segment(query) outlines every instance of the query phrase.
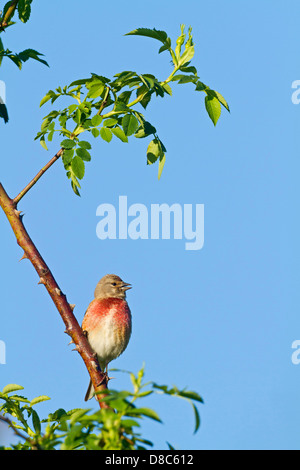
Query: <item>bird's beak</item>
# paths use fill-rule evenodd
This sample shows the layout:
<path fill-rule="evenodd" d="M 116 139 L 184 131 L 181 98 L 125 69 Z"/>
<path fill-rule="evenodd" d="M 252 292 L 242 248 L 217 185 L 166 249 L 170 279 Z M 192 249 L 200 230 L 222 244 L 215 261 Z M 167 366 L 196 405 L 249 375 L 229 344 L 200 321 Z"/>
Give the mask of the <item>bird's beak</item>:
<path fill-rule="evenodd" d="M 127 283 L 124 282 L 122 286 L 122 290 L 125 291 L 126 291 L 132 288 L 131 284 Z"/>

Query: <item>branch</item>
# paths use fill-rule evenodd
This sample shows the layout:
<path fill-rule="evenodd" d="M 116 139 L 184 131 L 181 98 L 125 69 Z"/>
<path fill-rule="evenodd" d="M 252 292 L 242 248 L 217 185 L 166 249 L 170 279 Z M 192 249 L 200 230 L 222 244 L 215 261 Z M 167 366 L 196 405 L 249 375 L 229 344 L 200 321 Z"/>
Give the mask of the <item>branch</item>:
<path fill-rule="evenodd" d="M 28 258 L 34 267 L 40 279 L 38 283 L 44 284 L 56 307 L 59 312 L 66 327 L 65 332 L 71 337 L 76 349 L 81 356 L 87 368 L 96 392 L 100 392 L 96 397 L 99 403 L 101 408 L 109 408 L 108 404 L 102 401 L 103 396 L 100 391 L 107 390 L 107 380 L 106 376 L 102 371 L 85 335 L 77 321 L 73 313 L 73 307 L 68 302 L 65 296 L 60 289 L 50 270 L 28 234 L 23 224 L 21 212 L 16 209 L 16 200 L 10 199 L 0 182 L 0 204 L 7 218 L 16 237 L 17 242 L 24 251 L 23 259 Z M 20 199 L 17 195 L 16 199 Z"/>
<path fill-rule="evenodd" d="M 19 437 L 25 440 L 25 441 L 29 441 L 29 438 L 18 430 L 14 425 L 12 421 L 8 418 L 3 416 L 4 415 L 0 415 L 0 421 L 2 421 L 9 425 L 8 426 L 12 428 L 13 432 Z"/>
<path fill-rule="evenodd" d="M 44 166 L 24 189 L 15 197 L 13 201 L 15 205 L 16 206 L 23 197 L 36 183 L 47 170 L 59 159 L 63 152 L 63 149 L 60 149 L 52 159 Z"/>

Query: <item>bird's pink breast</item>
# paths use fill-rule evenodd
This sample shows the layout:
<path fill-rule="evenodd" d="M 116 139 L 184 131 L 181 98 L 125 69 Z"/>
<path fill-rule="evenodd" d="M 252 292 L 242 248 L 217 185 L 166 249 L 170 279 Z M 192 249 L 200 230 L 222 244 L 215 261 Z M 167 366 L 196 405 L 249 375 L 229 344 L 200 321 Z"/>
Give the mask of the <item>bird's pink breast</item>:
<path fill-rule="evenodd" d="M 126 301 L 121 299 L 113 298 L 105 299 L 94 299 L 89 306 L 83 320 L 82 329 L 87 331 L 88 335 L 88 340 L 93 350 L 97 353 L 99 362 L 102 369 L 112 360 L 118 357 L 127 347 L 131 334 L 131 315 L 130 310 Z"/>
<path fill-rule="evenodd" d="M 115 298 L 108 298 L 104 299 L 94 299 L 90 304 L 86 312 L 82 325 L 82 329 L 87 331 L 97 329 L 101 327 L 101 323 L 109 317 L 113 316 L 113 321 L 116 327 L 131 327 L 131 315 L 129 307 L 126 301 L 121 299 Z"/>

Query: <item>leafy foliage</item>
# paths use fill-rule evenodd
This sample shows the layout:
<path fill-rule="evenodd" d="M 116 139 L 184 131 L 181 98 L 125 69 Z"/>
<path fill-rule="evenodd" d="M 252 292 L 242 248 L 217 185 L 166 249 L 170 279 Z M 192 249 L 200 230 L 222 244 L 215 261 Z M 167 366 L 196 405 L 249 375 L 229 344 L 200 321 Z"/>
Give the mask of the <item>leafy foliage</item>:
<path fill-rule="evenodd" d="M 13 53 L 10 49 L 5 49 L 2 41 L 0 37 L 0 66 L 4 56 L 8 58 L 17 65 L 20 70 L 22 68 L 22 64 L 31 58 L 40 62 L 46 65 L 48 65 L 46 61 L 41 58 L 42 54 L 33 49 L 26 49 L 18 53 Z M 19 18 L 21 22 L 25 23 L 29 20 L 31 12 L 31 6 L 32 0 L 19 0 L 17 3 L 17 13 Z M 3 11 L 0 14 L 0 33 L 4 31 L 4 27 L 6 28 L 16 23 L 11 20 L 15 13 L 15 9 L 12 10 L 7 19 L 6 17 L 12 2 L 10 1 L 4 5 Z M 5 23 L 3 26 L 4 19 L 5 18 Z"/>
<path fill-rule="evenodd" d="M 152 74 L 142 74 L 132 71 L 125 71 L 115 74 L 112 79 L 93 73 L 91 77 L 73 81 L 70 85 L 48 91 L 41 101 L 40 106 L 48 102 L 54 103 L 58 98 L 68 97 L 76 102 L 60 110 L 53 110 L 43 118 L 41 129 L 34 139 L 39 139 L 42 146 L 47 149 L 46 139 L 51 142 L 55 131 L 64 137 L 60 147 L 64 149 L 63 162 L 67 176 L 70 180 L 74 191 L 78 196 L 80 185 L 79 180 L 83 179 L 85 163 L 91 159 L 90 153 L 79 151 L 81 142 L 82 133 L 86 132 L 91 134 L 94 138 L 101 137 L 107 144 L 115 137 L 126 144 L 129 137 L 143 138 L 152 137 L 147 150 L 147 164 L 158 162 L 158 178 L 160 178 L 166 159 L 166 148 L 158 135 L 157 130 L 136 107 L 139 103 L 145 111 L 154 96 L 163 98 L 172 95 L 171 83 L 183 84 L 191 83 L 195 86 L 195 90 L 205 92 L 205 108 L 215 126 L 221 114 L 221 105 L 229 112 L 228 104 L 221 94 L 211 89 L 200 80 L 196 68 L 190 64 L 194 54 L 194 46 L 191 27 L 185 34 L 185 26 L 181 25 L 181 33 L 176 42 L 175 51 L 171 46 L 171 41 L 166 32 L 154 29 L 142 28 L 137 29 L 127 34 L 148 37 L 162 42 L 159 53 L 166 51 L 170 52 L 173 69 L 169 77 L 162 81 Z"/>
<path fill-rule="evenodd" d="M 17 8 L 13 8 L 11 1 L 7 2 L 0 13 L 0 33 L 4 32 L 6 28 L 15 24 L 12 19 L 16 11 L 21 22 L 25 23 L 29 20 L 31 12 L 31 6 L 32 0 L 18 0 L 17 4 Z M 5 48 L 1 36 L 0 38 L 0 67 L 4 57 L 10 59 L 21 71 L 23 63 L 24 63 L 31 59 L 38 61 L 48 66 L 48 64 L 42 57 L 43 55 L 34 49 L 28 48 L 18 53 L 12 52 L 9 48 Z M 0 98 L 0 116 L 6 124 L 8 121 L 8 112 L 5 103 L 1 103 L 1 95 Z"/>
<path fill-rule="evenodd" d="M 50 398 L 46 396 L 39 396 L 30 401 L 16 392 L 23 389 L 21 385 L 11 384 L 6 386 L 0 393 L 0 399 L 3 403 L 0 407 L 0 417 L 8 422 L 21 441 L 8 448 L 0 447 L 0 449 L 13 449 L 17 450 L 34 449 L 48 450 L 52 449 L 71 450 L 75 449 L 92 450 L 137 450 L 146 449 L 153 446 L 153 442 L 141 436 L 140 427 L 144 419 L 151 419 L 160 423 L 162 421 L 156 412 L 150 408 L 144 406 L 138 407 L 135 401 L 143 399 L 156 392 L 185 399 L 192 405 L 195 417 L 195 433 L 198 429 L 200 424 L 199 412 L 194 402 L 203 403 L 202 398 L 195 392 L 158 385 L 152 382 L 144 383 L 144 367 L 135 375 L 129 372 L 134 391 L 122 391 L 110 390 L 104 399 L 112 408 L 99 410 L 95 412 L 90 409 L 75 409 L 67 411 L 61 408 L 50 414 L 45 419 L 41 419 L 36 410 L 35 405 Z M 169 448 L 173 448 L 169 443 Z"/>

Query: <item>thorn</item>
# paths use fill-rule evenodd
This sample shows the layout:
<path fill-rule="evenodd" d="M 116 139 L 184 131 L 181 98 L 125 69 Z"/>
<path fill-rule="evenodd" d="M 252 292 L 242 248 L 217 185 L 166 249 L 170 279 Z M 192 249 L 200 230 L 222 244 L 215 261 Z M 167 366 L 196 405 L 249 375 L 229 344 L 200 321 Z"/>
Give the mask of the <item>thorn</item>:
<path fill-rule="evenodd" d="M 23 212 L 16 209 L 14 210 L 16 215 L 19 217 L 20 217 L 22 213 Z"/>
<path fill-rule="evenodd" d="M 61 294 L 61 290 L 59 288 L 55 288 L 55 290 L 56 294 L 60 296 Z"/>
<path fill-rule="evenodd" d="M 72 311 L 73 311 L 76 305 L 74 304 L 69 304 L 70 307 Z"/>
<path fill-rule="evenodd" d="M 28 259 L 28 258 L 25 252 L 24 253 L 22 257 L 19 261 L 23 260 L 24 259 Z"/>
<path fill-rule="evenodd" d="M 114 377 L 107 377 L 107 379 L 108 381 L 116 378 Z"/>
<path fill-rule="evenodd" d="M 39 280 L 38 285 L 40 284 L 44 284 L 45 286 L 45 282 L 44 278 L 41 277 Z"/>

